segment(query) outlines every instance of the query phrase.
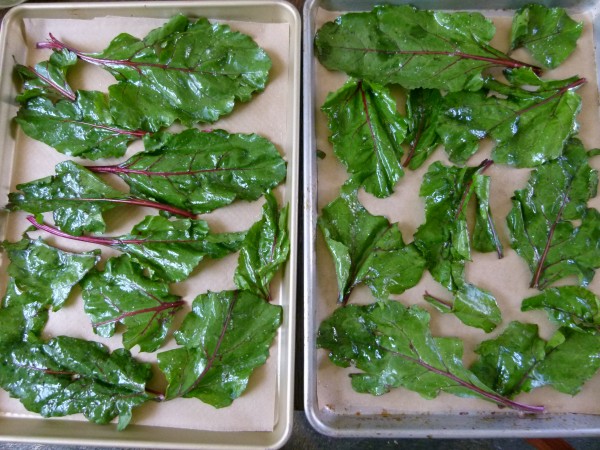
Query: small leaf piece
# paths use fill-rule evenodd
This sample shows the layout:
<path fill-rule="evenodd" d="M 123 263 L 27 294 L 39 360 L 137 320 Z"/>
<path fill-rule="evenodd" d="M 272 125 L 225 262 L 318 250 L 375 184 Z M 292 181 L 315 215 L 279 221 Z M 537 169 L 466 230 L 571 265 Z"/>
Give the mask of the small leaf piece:
<path fill-rule="evenodd" d="M 198 296 L 193 302 L 192 311 L 185 319 L 179 331 L 175 333 L 177 342 L 183 347 L 158 354 L 158 363 L 168 382 L 166 399 L 183 396 L 196 398 L 217 408 L 228 406 L 243 393 L 247 386 L 249 378 L 254 370 L 265 363 L 269 354 L 269 348 L 272 343 L 282 319 L 282 307 L 270 304 L 254 294 L 244 291 L 224 291 L 217 293 L 209 293 Z"/>
<path fill-rule="evenodd" d="M 153 352 L 162 345 L 166 337 L 174 315 L 184 304 L 180 297 L 170 294 L 168 283 L 151 279 L 144 275 L 144 268 L 132 261 L 129 256 L 124 255 L 117 258 L 112 258 L 107 261 L 104 270 L 94 270 L 82 281 L 84 308 L 91 320 L 95 332 L 102 337 L 111 337 L 114 333 L 117 322 L 122 324 L 127 328 L 123 335 L 123 346 L 129 350 L 137 344 L 142 352 Z"/>
<path fill-rule="evenodd" d="M 412 245 L 405 245 L 397 225 L 389 223 L 385 217 L 371 215 L 359 202 L 356 191 L 344 193 L 324 208 L 318 220 L 318 224 L 325 238 L 326 244 L 334 260 L 339 293 L 338 302 L 346 303 L 354 287 L 364 282 L 370 288 L 375 296 L 382 298 L 390 293 L 399 294 L 418 283 L 423 273 L 425 263 L 419 251 Z"/>
<path fill-rule="evenodd" d="M 576 275 L 584 286 L 594 277 L 594 269 L 600 266 L 600 214 L 597 210 L 586 207 L 588 200 L 596 195 L 598 180 L 597 172 L 589 166 L 586 152 L 579 140 L 572 140 L 568 144 L 562 157 L 540 167 L 533 172 L 525 189 L 515 191 L 512 208 L 507 219 L 511 237 L 511 245 L 522 258 L 526 260 L 533 274 L 531 287 L 543 289 L 558 280 L 571 275 Z M 572 222 L 580 219 L 581 223 L 578 227 Z"/>
<path fill-rule="evenodd" d="M 549 8 L 540 4 L 529 4 L 519 9 L 513 18 L 511 34 L 511 50 L 521 47 L 526 48 L 538 62 L 547 68 L 552 69 L 563 63 L 575 49 L 583 28 L 583 22 L 577 22 L 570 18 L 564 8 Z"/>
<path fill-rule="evenodd" d="M 363 80 L 350 79 L 338 91 L 329 94 L 321 109 L 326 113 L 331 134 L 330 139 L 333 144 L 334 152 L 346 167 L 352 178 L 360 186 L 364 186 L 366 191 L 380 198 L 387 197 L 392 193 L 397 182 L 404 173 L 400 161 L 403 150 L 401 145 L 405 138 L 407 127 L 406 120 L 397 112 L 396 103 L 388 89 L 380 85 Z"/>
<path fill-rule="evenodd" d="M 436 131 L 437 127 L 438 119 L 443 103 L 443 99 L 439 90 L 429 89 L 416 89 L 409 91 L 406 104 L 408 128 L 407 142 L 409 142 L 409 149 L 403 165 L 414 171 L 419 168 L 438 146 L 441 142 L 440 138 Z"/>
<path fill-rule="evenodd" d="M 145 385 L 151 376 L 150 364 L 136 362 L 127 350 L 119 349 L 111 353 L 101 344 L 70 337 L 63 336 L 54 338 L 45 344 L 22 344 L 3 352 L 0 357 L 0 385 L 13 397 L 18 398 L 29 411 L 39 413 L 45 417 L 60 417 L 81 412 L 89 420 L 96 423 L 104 424 L 119 416 L 118 429 L 124 429 L 130 421 L 133 409 L 154 397 L 145 392 Z"/>
<path fill-rule="evenodd" d="M 288 206 L 283 207 L 279 212 L 276 198 L 269 192 L 265 196 L 266 202 L 263 206 L 261 219 L 252 226 L 248 231 L 241 247 L 236 270 L 234 276 L 234 282 L 239 289 L 249 291 L 267 300 L 270 299 L 270 283 L 280 266 L 284 264 L 288 257 L 290 249 L 290 243 L 288 231 Z"/>
<path fill-rule="evenodd" d="M 479 380 L 476 375 L 464 367 L 462 360 L 462 342 L 455 338 L 434 338 L 429 331 L 429 313 L 417 307 L 406 308 L 398 302 L 388 300 L 365 306 L 350 305 L 344 308 L 339 308 L 320 325 L 316 345 L 329 351 L 329 356 L 334 364 L 344 367 L 352 365 L 362 372 L 351 374 L 353 390 L 380 396 L 393 388 L 403 387 L 416 392 L 428 399 L 435 398 L 441 392 L 446 392 L 462 397 L 481 398 L 507 407 L 530 412 L 540 412 L 543 408 L 524 405 L 500 396 Z"/>

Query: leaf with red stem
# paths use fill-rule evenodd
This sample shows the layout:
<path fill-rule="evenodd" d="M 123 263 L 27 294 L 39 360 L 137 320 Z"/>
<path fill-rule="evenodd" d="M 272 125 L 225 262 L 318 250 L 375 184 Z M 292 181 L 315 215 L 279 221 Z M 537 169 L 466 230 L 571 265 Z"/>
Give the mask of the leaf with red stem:
<path fill-rule="evenodd" d="M 48 98 L 53 101 L 65 100 L 76 101 L 76 95 L 68 83 L 67 78 L 67 74 L 70 68 L 76 63 L 77 59 L 76 55 L 64 49 L 64 51 L 56 52 L 46 61 L 42 61 L 33 67 L 18 64 L 15 69 L 23 81 L 22 89 L 16 99 L 19 103 L 23 104 L 32 98 L 42 96 Z"/>
<path fill-rule="evenodd" d="M 36 228 L 60 237 L 111 247 L 126 253 L 139 263 L 143 264 L 151 277 L 171 281 L 181 281 L 187 278 L 198 264 L 207 256 L 215 259 L 223 257 L 239 249 L 245 237 L 245 232 L 220 233 L 214 234 L 210 232 L 208 225 L 205 221 L 188 219 L 170 220 L 163 216 L 148 216 L 133 228 L 130 234 L 117 237 L 95 236 L 72 236 L 49 225 L 38 222 L 33 215 L 28 218 L 29 222 Z"/>
<path fill-rule="evenodd" d="M 451 91 L 471 90 L 476 91 L 482 87 L 482 71 L 492 67 L 516 68 L 532 66 L 515 60 L 488 45 L 495 33 L 495 26 L 480 13 L 457 12 L 453 13 L 419 10 L 411 6 L 399 6 L 385 5 L 375 7 L 371 12 L 349 13 L 323 25 L 315 37 L 315 52 L 321 63 L 330 70 L 340 70 L 358 79 L 367 79 L 380 84 L 399 84 L 408 89 L 429 88 Z"/>
<path fill-rule="evenodd" d="M 162 202 L 197 214 L 209 212 L 217 208 L 228 205 L 237 199 L 251 201 L 256 200 L 283 181 L 286 175 L 286 164 L 276 148 L 267 138 L 254 134 L 230 134 L 222 130 L 216 130 L 205 132 L 195 129 L 189 129 L 178 134 L 166 133 L 145 139 L 146 151 L 138 153 L 122 164 L 111 166 L 87 166 L 88 169 L 96 173 L 110 173 L 118 175 L 128 184 L 133 195 Z"/>
<path fill-rule="evenodd" d="M 322 322 L 318 332 L 317 345 L 328 351 L 330 360 L 335 364 L 342 367 L 355 366 L 360 372 L 351 374 L 352 387 L 357 392 L 382 395 L 394 388 L 402 387 L 416 392 L 428 399 L 436 398 L 443 391 L 460 397 L 477 398 L 493 402 L 500 406 L 530 413 L 541 413 L 544 407 L 523 404 L 502 396 L 487 386 L 462 364 L 463 343 L 455 338 L 437 338 L 432 336 L 429 327 L 429 313 L 415 306 L 407 308 L 397 301 L 383 300 L 375 304 L 363 306 L 350 305 L 345 308 L 339 308 L 328 318 Z"/>
<path fill-rule="evenodd" d="M 439 90 L 429 89 L 416 89 L 409 91 L 406 103 L 408 130 L 407 140 L 409 147 L 403 166 L 413 170 L 418 169 L 440 144 L 441 141 L 436 131 L 438 119 L 443 101 L 442 95 Z"/>
<path fill-rule="evenodd" d="M 596 268 L 600 267 L 600 214 L 596 209 L 588 208 L 587 202 L 597 194 L 598 172 L 590 167 L 587 153 L 580 141 L 573 139 L 566 146 L 563 156 L 538 168 L 532 173 L 526 188 L 515 191 L 512 208 L 507 218 L 511 239 L 511 245 L 521 257 L 525 259 L 532 272 L 531 287 L 542 289 L 563 278 L 574 275 L 578 277 L 581 284 L 586 285 L 592 280 Z"/>
<path fill-rule="evenodd" d="M 120 82 L 109 87 L 110 109 L 117 122 L 130 129 L 143 129 L 154 131 L 170 125 L 177 119 L 189 126 L 198 122 L 214 122 L 222 115 L 231 112 L 236 101 L 248 101 L 254 92 L 264 90 L 271 65 L 270 57 L 247 35 L 233 31 L 226 24 L 211 24 L 206 18 L 200 18 L 193 22 L 183 15 L 176 15 L 164 25 L 152 31 L 142 40 L 125 33 L 117 35 L 105 50 L 99 53 L 85 53 L 69 46 L 50 35 L 49 41 L 38 44 L 38 48 L 73 51 L 82 61 L 101 66 L 110 72 Z"/>
<path fill-rule="evenodd" d="M 95 332 L 102 337 L 112 337 L 118 322 L 126 328 L 123 337 L 123 346 L 129 350 L 137 344 L 142 352 L 155 352 L 164 342 L 175 314 L 185 303 L 179 297 L 169 293 L 169 286 L 166 282 L 152 279 L 144 274 L 144 269 L 127 255 L 108 259 L 103 270 L 95 269 L 82 281 L 84 308 L 91 320 Z"/>
<path fill-rule="evenodd" d="M 217 293 L 210 292 L 199 296 L 193 301 L 192 310 L 186 317 L 181 327 L 175 334 L 177 342 L 182 347 L 158 354 L 158 363 L 168 382 L 166 399 L 181 397 L 196 398 L 217 408 L 228 406 L 246 390 L 250 376 L 254 370 L 265 363 L 269 355 L 269 349 L 275 337 L 282 320 L 282 307 L 270 304 L 260 297 L 246 291 L 225 291 Z"/>
<path fill-rule="evenodd" d="M 100 233 L 105 231 L 105 224 L 102 213 L 119 205 L 132 205 L 148 207 L 187 217 L 194 217 L 193 213 L 153 201 L 137 198 L 113 188 L 96 175 L 73 161 L 64 161 L 55 166 L 55 175 L 17 185 L 17 192 L 10 193 L 7 209 L 14 211 L 21 210 L 36 214 L 45 212 L 52 211 L 55 224 L 64 232 L 78 236 L 84 233 Z"/>

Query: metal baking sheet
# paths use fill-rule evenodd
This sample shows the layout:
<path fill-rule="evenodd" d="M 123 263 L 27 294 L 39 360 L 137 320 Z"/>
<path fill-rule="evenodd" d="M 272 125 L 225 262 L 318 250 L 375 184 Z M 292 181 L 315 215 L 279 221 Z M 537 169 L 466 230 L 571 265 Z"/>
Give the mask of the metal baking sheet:
<path fill-rule="evenodd" d="M 336 197 L 335 177 L 341 183 L 347 176 L 341 164 L 335 160 L 328 142 L 326 119 L 320 108 L 326 94 L 325 87 L 330 91 L 340 86 L 347 77 L 343 74 L 326 71 L 315 58 L 313 51 L 313 37 L 324 17 L 330 20 L 346 11 L 367 11 L 380 2 L 372 0 L 347 1 L 341 0 L 308 0 L 303 11 L 303 74 L 304 106 L 303 110 L 304 164 L 304 242 L 305 370 L 305 410 L 309 421 L 319 432 L 333 436 L 355 437 L 476 438 L 505 437 L 579 437 L 600 435 L 600 410 L 593 410 L 597 397 L 599 376 L 594 377 L 581 395 L 592 413 L 551 412 L 533 416 L 498 410 L 493 404 L 442 395 L 440 399 L 425 401 L 416 394 L 403 389 L 397 389 L 380 397 L 349 392 L 348 374 L 357 370 L 336 368 L 328 359 L 325 351 L 316 349 L 316 334 L 321 320 L 335 309 L 336 295 L 323 295 L 335 289 L 333 264 L 316 226 L 319 209 Z M 589 43 L 584 58 L 593 72 L 589 78 L 583 101 L 585 110 L 578 116 L 582 128 L 592 132 L 583 141 L 589 149 L 599 145 L 600 133 L 594 120 L 598 119 L 598 48 L 600 20 L 599 1 L 555 1 L 551 5 L 567 7 L 569 13 L 584 18 Z M 500 0 L 483 3 L 470 0 L 459 2 L 411 1 L 395 0 L 384 3 L 411 4 L 424 9 L 479 11 L 492 18 L 512 17 L 514 10 L 530 2 Z M 383 202 L 369 199 L 368 193 L 359 198 L 372 202 L 368 207 L 372 213 L 385 215 L 393 222 L 399 220 L 399 212 L 408 209 L 399 196 L 409 194 L 405 190 Z M 424 218 L 421 211 L 403 220 L 400 226 L 407 242 Z M 508 199 L 515 187 L 527 182 L 528 172 L 520 171 L 516 182 L 496 183 Z M 449 335 L 446 319 L 437 315 L 435 319 L 437 328 L 433 335 Z M 369 301 L 368 288 L 358 292 L 358 301 Z M 506 211 L 494 215 L 497 224 L 504 220 Z M 519 280 L 528 283 L 529 273 L 522 272 Z M 317 150 L 325 151 L 325 159 L 317 159 Z M 591 288 L 597 292 L 599 284 L 597 275 Z M 492 337 L 475 333 L 479 341 Z M 561 398 L 552 404 L 559 411 Z M 598 197 L 589 205 L 598 207 Z M 414 293 L 410 303 L 418 303 Z M 547 322 L 543 313 L 537 319 Z M 439 151 L 433 156 L 443 158 Z M 413 198 L 418 200 L 417 193 L 412 192 Z M 503 297 L 510 297 L 510 293 L 504 292 Z M 511 299 L 519 302 L 523 297 Z M 401 178 L 398 187 L 406 180 Z M 407 235 L 403 226 L 411 232 Z"/>
<path fill-rule="evenodd" d="M 115 425 L 99 426 L 80 418 L 48 419 L 24 412 L 7 411 L 8 395 L 0 392 L 0 441 L 40 442 L 57 444 L 157 448 L 280 448 L 288 440 L 292 429 L 294 366 L 298 192 L 300 89 L 300 15 L 291 4 L 282 0 L 226 0 L 222 1 L 169 1 L 24 4 L 9 11 L 3 20 L 0 37 L 0 197 L 4 198 L 17 182 L 22 181 L 24 161 L 36 171 L 52 173 L 55 162 L 68 158 L 47 147 L 43 159 L 36 158 L 42 144 L 27 138 L 11 120 L 17 110 L 15 99 L 18 84 L 12 75 L 15 62 L 30 62 L 32 52 L 41 52 L 30 45 L 27 23 L 36 20 L 58 21 L 66 26 L 59 33 L 76 43 L 76 36 L 69 36 L 69 25 L 92 20 L 119 20 L 132 25 L 120 31 L 132 32 L 134 25 L 146 21 L 162 23 L 175 14 L 182 13 L 192 18 L 202 17 L 240 27 L 258 30 L 267 42 L 260 43 L 268 52 L 270 47 L 278 50 L 265 92 L 253 97 L 252 101 L 236 107 L 232 114 L 205 128 L 223 128 L 230 132 L 254 132 L 265 135 L 275 143 L 289 165 L 286 181 L 277 190 L 279 201 L 290 205 L 289 227 L 291 244 L 289 260 L 273 293 L 274 301 L 283 307 L 283 322 L 270 352 L 269 360 L 250 381 L 247 398 L 251 399 L 260 392 L 262 381 L 268 382 L 274 398 L 262 412 L 273 420 L 268 426 L 255 429 L 244 425 L 245 418 L 236 416 L 236 408 L 206 409 L 201 416 L 184 417 L 190 413 L 171 404 L 168 414 L 175 417 L 167 424 L 152 424 L 152 415 L 171 402 L 143 411 L 146 405 L 135 410 L 131 425 L 124 431 L 118 432 Z M 259 218 L 260 202 L 237 202 L 224 216 L 217 216 L 215 223 L 218 228 L 238 218 Z M 15 240 L 15 213 L 0 212 L 0 239 Z M 219 427 L 196 425 L 191 422 L 210 424 L 218 420 L 222 423 Z M 178 426 L 177 416 L 184 418 L 192 426 Z M 201 292 L 193 291 L 183 297 L 190 301 Z M 7 261 L 0 260 L 0 269 L 5 273 Z M 238 430 L 229 429 L 228 421 L 238 424 Z M 201 402 L 189 399 L 183 401 L 189 405 Z M 202 215 L 213 226 L 211 215 Z M 252 405 L 243 395 L 238 400 Z M 261 129 L 260 119 L 269 125 Z M 254 417 L 258 412 L 247 408 Z M 264 112 L 271 107 L 277 112 Z M 90 51 L 102 50 L 102 45 Z"/>

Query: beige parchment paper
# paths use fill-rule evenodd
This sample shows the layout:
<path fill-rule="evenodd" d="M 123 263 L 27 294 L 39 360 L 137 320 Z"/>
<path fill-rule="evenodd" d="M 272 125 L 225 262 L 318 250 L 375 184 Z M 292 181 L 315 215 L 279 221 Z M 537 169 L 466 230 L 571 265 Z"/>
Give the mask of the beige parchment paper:
<path fill-rule="evenodd" d="M 523 299 L 536 294 L 537 290 L 528 288 L 532 276 L 525 262 L 510 248 L 506 217 L 511 207 L 510 199 L 514 191 L 525 186 L 531 170 L 509 168 L 495 164 L 485 171 L 491 178 L 491 207 L 498 233 L 504 248 L 504 258 L 499 260 L 495 253 L 483 254 L 473 251 L 473 261 L 467 264 L 466 276 L 468 281 L 493 293 L 502 312 L 503 322 L 494 332 L 487 334 L 481 330 L 465 326 L 451 314 L 442 315 L 421 298 L 426 290 L 435 296 L 451 299 L 451 294 L 445 290 L 426 273 L 418 285 L 402 294 L 391 297 L 409 305 L 416 304 L 430 312 L 433 336 L 457 336 L 463 340 L 465 349 L 464 362 L 467 367 L 475 360 L 474 348 L 482 341 L 493 338 L 502 332 L 511 320 L 517 320 L 539 324 L 541 337 L 548 339 L 556 328 L 549 323 L 544 311 L 520 313 L 520 304 Z M 318 350 L 317 400 L 320 409 L 342 415 L 487 413 L 499 411 L 495 404 L 481 400 L 459 398 L 446 393 L 433 400 L 426 400 L 416 393 L 400 388 L 378 397 L 353 392 L 348 374 L 358 371 L 354 368 L 340 368 L 330 362 L 325 351 Z M 578 118 L 580 125 L 580 137 L 588 149 L 600 146 L 600 138 L 597 85 L 592 24 L 588 16 L 573 16 L 577 20 L 584 20 L 584 30 L 577 49 L 561 67 L 546 73 L 544 77 L 560 79 L 575 75 L 586 77 L 588 81 L 578 92 L 583 97 L 583 108 Z M 437 160 L 450 164 L 443 150 L 439 148 L 421 168 L 415 171 L 406 170 L 393 195 L 386 199 L 379 199 L 361 190 L 358 198 L 372 214 L 386 216 L 392 223 L 397 222 L 406 242 L 410 242 L 415 231 L 424 221 L 424 204 L 418 193 L 421 182 L 430 164 Z M 516 397 L 518 401 L 534 405 L 544 405 L 547 412 L 575 412 L 600 414 L 600 375 L 586 384 L 581 393 L 574 397 L 560 393 L 550 388 L 543 388 Z M 339 195 L 339 188 L 347 178 L 344 167 L 336 158 L 329 142 L 326 116 L 318 109 L 315 113 L 316 121 L 317 148 L 325 152 L 326 157 L 318 161 L 318 211 Z M 329 316 L 336 308 L 337 288 L 333 263 L 319 231 L 317 241 L 317 323 Z M 345 74 L 328 71 L 315 60 L 316 108 L 320 108 L 329 92 L 337 90 L 348 79 Z M 497 33 L 491 45 L 501 50 L 508 51 L 510 28 L 513 13 L 492 11 L 484 13 L 496 23 Z M 368 288 L 361 287 L 351 294 L 350 303 L 372 303 L 372 297 Z M 492 142 L 484 142 L 481 149 L 469 160 L 468 165 L 477 165 L 491 153 Z M 317 12 L 316 28 L 342 14 L 320 8 Z M 600 276 L 596 276 L 589 288 L 600 294 Z M 523 60 L 531 59 L 523 52 L 514 53 L 515 58 Z M 600 164 L 599 158 L 591 158 L 591 164 L 598 169 Z M 590 206 L 598 208 L 600 201 L 597 197 L 590 202 Z M 404 104 L 401 99 L 397 105 L 402 112 Z"/>
<path fill-rule="evenodd" d="M 214 431 L 272 431 L 276 419 L 278 356 L 277 337 L 267 363 L 252 374 L 247 391 L 229 407 L 218 409 L 194 399 L 178 399 L 161 403 L 150 402 L 135 410 L 132 424 Z M 290 155 L 288 109 L 291 104 L 287 94 L 291 89 L 287 66 L 290 32 L 288 23 L 262 23 L 227 21 L 232 29 L 250 35 L 271 57 L 273 64 L 266 90 L 256 95 L 249 103 L 236 105 L 233 113 L 213 124 L 199 127 L 205 129 L 224 129 L 232 133 L 258 133 L 270 139 L 285 158 Z M 49 57 L 51 51 L 34 49 L 36 42 L 47 40 L 50 31 L 58 39 L 82 51 L 101 51 L 118 33 L 125 32 L 143 39 L 147 32 L 164 24 L 166 19 L 136 17 L 106 16 L 89 20 L 67 19 L 25 19 L 23 24 L 24 46 L 17 54 L 25 59 L 17 62 L 32 65 Z M 183 297 L 187 304 L 177 315 L 170 332 L 177 329 L 195 297 L 208 291 L 235 289 L 233 275 L 237 262 L 237 253 L 216 261 L 204 260 L 187 281 L 172 286 L 171 291 Z M 54 174 L 54 165 L 68 158 L 42 143 L 29 138 L 17 129 L 11 191 L 19 183 Z M 84 312 L 80 296 L 77 291 L 63 309 L 53 314 L 45 330 L 45 336 L 67 335 L 101 342 L 113 349 L 122 347 L 120 333 L 107 340 L 95 335 Z M 218 232 L 247 230 L 260 217 L 263 200 L 253 202 L 239 202 L 200 217 L 209 222 L 212 231 Z M 70 78 L 73 88 L 104 91 L 116 81 L 109 73 L 98 67 L 80 64 Z M 116 208 L 107 215 L 107 235 L 119 235 L 127 232 L 145 216 L 157 212 L 142 208 Z M 0 414 L 9 417 L 40 417 L 25 410 L 18 400 L 11 399 L 6 392 L 0 390 Z M 6 239 L 18 240 L 27 226 L 24 213 L 10 213 Z M 65 250 L 86 251 L 95 247 L 43 235 L 47 241 Z M 280 280 L 273 288 L 274 303 L 285 303 L 283 286 Z M 138 353 L 136 346 L 131 352 L 140 360 L 155 363 L 155 354 Z M 279 202 L 289 201 L 289 187 L 281 186 L 276 191 Z M 131 145 L 125 157 L 111 162 L 118 163 L 144 148 L 139 142 Z M 155 366 L 156 389 L 164 389 L 166 382 Z M 103 247 L 103 260 L 119 253 Z M 172 336 L 160 352 L 176 347 Z M 74 159 L 85 164 L 106 164 L 107 160 L 93 162 Z M 82 416 L 74 415 L 61 420 L 85 420 Z M 105 178 L 118 186 L 125 187 L 113 178 Z M 284 307 L 285 315 L 290 310 Z"/>

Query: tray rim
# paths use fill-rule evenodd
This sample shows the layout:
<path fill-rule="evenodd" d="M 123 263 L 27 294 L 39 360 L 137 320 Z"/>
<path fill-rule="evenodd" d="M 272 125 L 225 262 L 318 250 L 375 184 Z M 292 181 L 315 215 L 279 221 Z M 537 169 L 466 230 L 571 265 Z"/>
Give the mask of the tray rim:
<path fill-rule="evenodd" d="M 124 2 L 108 1 L 99 2 L 49 3 L 25 3 L 10 9 L 3 18 L 0 33 L 0 48 L 4 47 L 10 23 L 28 14 L 58 14 L 66 10 L 80 9 L 97 14 L 138 15 L 145 12 L 151 17 L 169 17 L 173 10 L 189 11 L 196 8 L 199 15 L 206 15 L 209 19 L 240 20 L 262 23 L 289 23 L 289 45 L 286 72 L 291 88 L 289 92 L 291 107 L 286 116 L 286 136 L 288 169 L 285 200 L 289 202 L 289 231 L 291 244 L 289 258 L 285 271 L 281 294 L 288 301 L 282 305 L 287 312 L 278 333 L 277 342 L 271 349 L 272 354 L 277 353 L 275 419 L 272 431 L 242 431 L 238 432 L 193 430 L 170 428 L 164 430 L 185 434 L 186 441 L 155 440 L 148 436 L 148 430 L 157 428 L 132 424 L 125 431 L 117 432 L 115 427 L 103 427 L 85 422 L 62 421 L 68 426 L 74 424 L 90 430 L 90 437 L 76 437 L 57 435 L 55 426 L 61 419 L 0 417 L 0 442 L 23 442 L 74 445 L 86 445 L 161 448 L 201 449 L 234 448 L 281 448 L 290 438 L 293 425 L 293 412 L 295 349 L 296 282 L 298 202 L 300 150 L 299 146 L 301 29 L 301 17 L 297 9 L 285 0 L 166 0 L 138 2 L 129 0 Z M 262 20 L 247 19 L 257 7 L 272 13 Z M 4 67 L 10 55 L 0 52 L 0 67 Z M 0 115 L 6 111 L 7 105 L 0 105 Z M 27 431 L 41 429 L 34 436 Z M 226 17 L 214 13 L 222 12 Z M 129 430 L 137 439 L 129 435 Z"/>

